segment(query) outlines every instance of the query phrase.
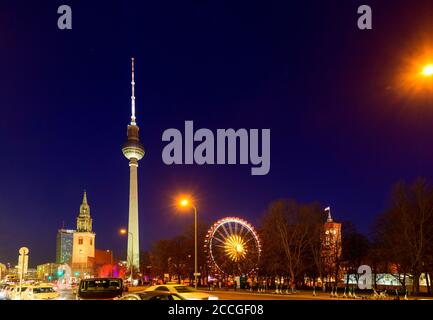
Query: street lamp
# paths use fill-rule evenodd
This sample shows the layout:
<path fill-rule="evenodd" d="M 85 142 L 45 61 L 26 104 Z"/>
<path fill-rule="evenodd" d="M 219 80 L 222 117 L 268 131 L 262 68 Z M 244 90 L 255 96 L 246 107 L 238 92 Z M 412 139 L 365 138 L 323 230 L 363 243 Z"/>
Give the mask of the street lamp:
<path fill-rule="evenodd" d="M 122 235 L 126 235 L 127 234 L 131 236 L 131 254 L 130 269 L 131 285 L 133 281 L 133 264 L 134 250 L 133 246 L 134 242 L 133 233 L 129 232 L 128 230 L 123 228 L 123 229 L 120 230 L 120 234 Z"/>
<path fill-rule="evenodd" d="M 433 75 L 433 64 L 428 64 L 424 66 L 421 73 L 424 77 L 432 77 Z"/>
<path fill-rule="evenodd" d="M 179 206 L 184 208 L 188 207 L 192 207 L 194 210 L 194 238 L 195 256 L 194 269 L 194 273 L 195 289 L 197 289 L 197 278 L 199 275 L 198 270 L 197 249 L 197 211 L 196 207 L 192 204 L 190 200 L 186 198 L 181 198 L 179 201 Z"/>
<path fill-rule="evenodd" d="M 394 90 L 396 94 L 407 100 L 408 99 L 415 101 L 422 102 L 427 98 L 430 105 L 430 103 L 433 92 L 433 44 L 428 40 L 424 40 L 415 48 L 412 46 L 408 46 L 408 51 L 403 56 L 396 73 L 395 82 L 387 88 Z"/>

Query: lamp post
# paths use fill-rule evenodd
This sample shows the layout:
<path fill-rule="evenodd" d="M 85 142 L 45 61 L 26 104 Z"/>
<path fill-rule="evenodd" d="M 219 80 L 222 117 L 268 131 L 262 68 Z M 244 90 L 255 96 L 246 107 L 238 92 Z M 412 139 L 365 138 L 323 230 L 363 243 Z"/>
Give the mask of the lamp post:
<path fill-rule="evenodd" d="M 124 235 L 128 234 L 128 236 L 131 236 L 131 244 L 132 242 L 131 251 L 131 261 L 129 262 L 130 264 L 130 269 L 131 285 L 133 281 L 133 263 L 134 251 L 133 244 L 134 242 L 133 233 L 132 233 L 125 229 L 121 229 L 120 232 L 120 234 Z"/>
<path fill-rule="evenodd" d="M 194 273 L 195 289 L 197 289 L 197 284 L 198 286 L 197 279 L 198 275 L 199 277 L 198 268 L 197 247 L 197 209 L 188 199 L 184 198 L 179 201 L 179 203 L 181 207 L 185 207 L 189 206 L 193 208 L 194 212 L 194 263 Z"/>

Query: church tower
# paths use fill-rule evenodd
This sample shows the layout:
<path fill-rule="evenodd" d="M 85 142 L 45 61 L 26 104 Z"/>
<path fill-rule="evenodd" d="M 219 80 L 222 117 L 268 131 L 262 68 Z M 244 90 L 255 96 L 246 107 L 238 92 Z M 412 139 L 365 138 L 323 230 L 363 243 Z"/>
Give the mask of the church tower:
<path fill-rule="evenodd" d="M 335 275 L 338 275 L 340 271 L 340 260 L 342 253 L 342 237 L 341 232 L 342 224 L 335 222 L 331 215 L 330 206 L 324 210 L 328 213 L 327 220 L 324 225 L 324 228 L 322 238 L 322 258 L 324 262 L 325 272 L 327 272 L 330 277 L 330 280 L 335 281 Z"/>
<path fill-rule="evenodd" d="M 84 192 L 82 203 L 80 206 L 80 211 L 77 220 L 77 230 L 73 235 L 72 266 L 73 272 L 78 272 L 80 276 L 84 276 L 84 273 L 93 274 L 93 265 L 95 254 L 95 233 L 92 232 L 92 219 L 90 215 L 90 207 L 87 200 L 87 194 Z"/>

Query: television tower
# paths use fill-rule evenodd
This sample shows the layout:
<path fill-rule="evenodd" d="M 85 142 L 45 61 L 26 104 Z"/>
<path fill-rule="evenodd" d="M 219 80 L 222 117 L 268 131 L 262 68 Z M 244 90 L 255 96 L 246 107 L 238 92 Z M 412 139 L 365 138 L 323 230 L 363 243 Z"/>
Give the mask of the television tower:
<path fill-rule="evenodd" d="M 132 87 L 131 104 L 131 121 L 127 128 L 127 140 L 122 147 L 122 151 L 125 157 L 129 160 L 130 174 L 129 210 L 128 232 L 127 261 L 130 267 L 138 272 L 140 267 L 139 258 L 140 251 L 139 246 L 139 230 L 138 207 L 138 184 L 137 179 L 138 161 L 143 158 L 145 152 L 143 147 L 139 140 L 139 128 L 136 123 L 135 108 L 135 92 L 134 69 L 134 58 L 132 58 L 132 79 L 131 83 Z"/>

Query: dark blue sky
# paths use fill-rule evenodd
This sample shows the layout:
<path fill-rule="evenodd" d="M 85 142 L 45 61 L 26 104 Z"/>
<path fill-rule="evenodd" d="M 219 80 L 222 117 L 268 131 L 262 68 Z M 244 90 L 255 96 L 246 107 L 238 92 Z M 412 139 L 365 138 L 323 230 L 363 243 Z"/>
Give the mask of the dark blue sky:
<path fill-rule="evenodd" d="M 351 220 L 366 233 L 374 218 L 386 205 L 392 184 L 400 179 L 412 180 L 419 176 L 432 178 L 433 160 L 433 107 L 431 94 L 412 95 L 399 87 L 396 75 L 410 56 L 414 55 L 433 39 L 433 2 L 429 1 L 243 1 L 42 1 L 3 1 L 0 7 L 0 262 L 15 262 L 19 246 L 29 246 L 31 265 L 55 260 L 55 232 L 64 223 L 74 229 L 83 190 L 87 189 L 98 249 L 115 249 L 117 256 L 125 253 L 126 239 L 118 236 L 118 228 L 127 225 L 129 176 L 128 162 L 121 153 L 130 114 L 130 56 L 136 57 L 137 117 L 146 154 L 139 166 L 140 241 L 143 249 L 148 249 L 154 240 L 175 235 L 192 222 L 193 216 L 178 213 L 172 208 L 173 196 L 181 191 L 192 192 L 197 198 L 200 218 L 211 222 L 227 215 L 238 215 L 257 225 L 269 201 L 283 197 L 292 197 L 302 201 L 317 200 L 331 206 L 335 220 Z M 183 128 L 184 120 L 193 120 L 196 128 L 271 128 L 271 170 L 267 176 L 250 176 L 250 166 L 165 166 L 161 161 L 163 131 L 168 128 Z M 357 6 L 368 3 L 373 8 L 373 31 L 360 31 L 357 27 Z M 57 30 L 57 6 L 68 3 L 73 9 L 73 31 Z"/>

